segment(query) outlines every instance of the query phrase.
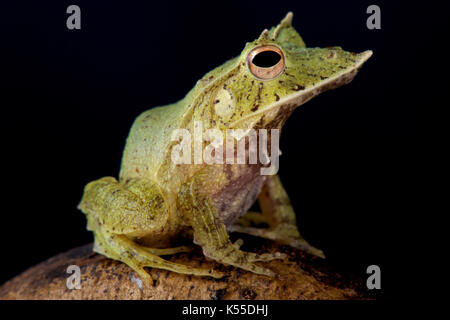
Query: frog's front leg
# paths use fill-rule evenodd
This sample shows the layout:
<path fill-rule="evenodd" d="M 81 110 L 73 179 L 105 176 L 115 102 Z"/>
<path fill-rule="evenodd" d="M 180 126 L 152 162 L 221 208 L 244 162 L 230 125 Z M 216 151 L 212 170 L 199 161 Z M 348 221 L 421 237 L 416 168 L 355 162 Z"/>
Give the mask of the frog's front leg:
<path fill-rule="evenodd" d="M 270 276 L 275 276 L 274 272 L 268 269 L 253 263 L 257 261 L 269 261 L 275 259 L 284 259 L 286 255 L 278 252 L 259 254 L 249 252 L 245 252 L 239 249 L 243 241 L 239 239 L 234 245 L 230 240 L 225 225 L 219 218 L 218 212 L 206 190 L 203 185 L 204 179 L 208 179 L 211 175 L 204 172 L 200 172 L 184 185 L 178 197 L 178 204 L 185 216 L 190 217 L 194 235 L 194 242 L 202 247 L 204 255 L 223 264 L 232 265 L 255 273 Z"/>
<path fill-rule="evenodd" d="M 288 196 L 282 185 L 278 175 L 268 176 L 268 177 L 263 187 L 258 199 L 263 214 L 250 212 L 242 217 L 238 223 L 228 228 L 229 230 L 253 235 L 269 239 L 295 247 L 317 256 L 324 258 L 324 254 L 321 250 L 314 247 L 304 240 L 299 231 L 296 222 L 296 216 L 291 204 Z M 252 224 L 256 225 L 262 222 L 268 223 L 269 228 L 259 228 L 251 226 Z"/>
<path fill-rule="evenodd" d="M 82 200 L 79 207 L 86 215 L 88 220 L 88 229 L 93 231 L 95 236 L 94 251 L 116 260 L 122 261 L 134 270 L 144 279 L 151 279 L 150 275 L 145 271 L 145 267 L 165 269 L 179 273 L 220 278 L 224 275 L 211 269 L 196 268 L 167 261 L 159 256 L 189 251 L 191 249 L 185 246 L 172 248 L 150 248 L 142 246 L 133 241 L 134 237 L 141 235 L 150 235 L 159 232 L 160 228 L 166 221 L 168 213 L 168 207 L 164 196 L 157 184 L 147 179 L 139 178 L 129 180 L 124 184 L 117 182 L 113 177 L 106 177 L 87 184 L 85 188 Z"/>

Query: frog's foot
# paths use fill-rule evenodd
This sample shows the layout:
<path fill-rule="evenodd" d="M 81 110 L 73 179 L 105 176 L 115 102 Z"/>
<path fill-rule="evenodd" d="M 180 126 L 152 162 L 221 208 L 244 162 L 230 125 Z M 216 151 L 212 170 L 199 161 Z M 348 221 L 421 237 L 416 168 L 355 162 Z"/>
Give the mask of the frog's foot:
<path fill-rule="evenodd" d="M 258 254 L 252 253 L 247 252 L 249 260 L 253 262 L 256 261 L 269 261 L 277 259 L 283 259 L 288 256 L 284 254 L 279 252 L 271 253 Z M 244 242 L 242 239 L 238 239 L 233 243 L 233 247 L 238 251 L 243 244 Z"/>
<path fill-rule="evenodd" d="M 207 257 L 223 264 L 235 266 L 254 273 L 270 276 L 275 276 L 274 272 L 255 263 L 258 261 L 268 261 L 276 259 L 284 259 L 285 255 L 281 253 L 270 253 L 258 254 L 249 252 L 245 252 L 239 249 L 243 242 L 242 240 L 238 240 L 233 244 L 230 240 L 224 223 L 219 217 L 219 213 L 208 193 L 203 191 L 208 190 L 208 187 L 209 177 L 218 175 L 214 170 L 218 167 L 205 167 L 203 170 L 195 175 L 183 185 L 177 199 L 178 206 L 186 216 L 192 217 L 191 223 L 193 230 L 194 242 L 202 247 L 203 253 Z"/>
<path fill-rule="evenodd" d="M 272 277 L 276 274 L 269 269 L 258 265 L 253 262 L 261 261 L 269 261 L 277 259 L 282 259 L 286 258 L 286 254 L 280 252 L 259 254 L 240 250 L 240 248 L 243 244 L 243 239 L 237 239 L 233 244 L 229 239 L 223 224 L 215 225 L 212 224 L 210 219 L 201 219 L 202 223 L 208 223 L 212 231 L 217 237 L 211 235 L 203 232 L 195 234 L 194 241 L 201 245 L 205 256 L 218 262 L 228 265 L 232 265 L 243 269 L 255 273 Z M 213 228 L 218 228 L 214 230 Z"/>
<path fill-rule="evenodd" d="M 203 248 L 203 252 L 205 256 L 223 264 L 228 265 L 232 265 L 254 273 L 268 276 L 273 277 L 275 276 L 275 273 L 271 270 L 258 265 L 253 262 L 260 261 L 270 261 L 276 259 L 283 259 L 287 256 L 283 253 L 277 252 L 273 253 L 255 254 L 257 253 L 247 252 L 237 249 L 236 246 L 230 243 L 230 245 L 224 248 L 215 248 L 214 250 L 210 250 L 210 248 Z"/>
<path fill-rule="evenodd" d="M 152 280 L 151 275 L 143 268 L 147 267 L 167 270 L 184 274 L 200 276 L 208 276 L 216 278 L 224 277 L 223 273 L 211 269 L 197 268 L 168 261 L 157 256 L 162 255 L 173 254 L 179 252 L 185 252 L 189 250 L 189 247 L 179 247 L 163 249 L 150 248 L 141 246 L 125 236 L 121 235 L 116 235 L 105 233 L 100 236 L 97 232 L 94 250 L 104 255 L 113 259 L 119 260 L 131 267 L 138 275 L 144 279 Z"/>
<path fill-rule="evenodd" d="M 79 208 L 86 214 L 88 221 L 88 229 L 93 231 L 95 235 L 95 251 L 108 257 L 124 262 L 138 273 L 143 278 L 151 278 L 144 268 L 148 267 L 164 269 L 179 273 L 220 278 L 223 274 L 212 270 L 196 268 L 175 263 L 165 260 L 158 256 L 190 251 L 189 247 L 181 247 L 161 249 L 144 247 L 127 237 L 142 233 L 147 233 L 166 222 L 168 215 L 168 208 L 165 196 L 158 184 L 150 180 L 141 178 L 131 179 L 122 184 L 112 177 L 105 177 L 90 183 L 86 186 Z"/>
<path fill-rule="evenodd" d="M 300 249 L 318 257 L 325 258 L 323 251 L 312 246 L 305 240 L 301 236 L 296 229 L 296 226 L 287 225 L 285 226 L 278 226 L 274 228 L 261 228 L 249 227 L 243 226 L 239 224 L 235 224 L 227 228 L 231 232 L 236 232 L 248 234 L 255 236 L 264 238 L 268 239 Z"/>
<path fill-rule="evenodd" d="M 240 218 L 235 225 L 229 226 L 228 230 L 232 232 L 239 232 L 269 239 L 303 250 L 318 257 L 325 258 L 324 253 L 320 250 L 312 246 L 306 241 L 302 237 L 297 227 L 296 219 L 296 215 L 291 204 L 288 196 L 282 185 L 278 175 L 268 176 L 258 198 L 262 213 L 249 212 Z M 261 227 L 263 223 L 268 227 Z"/>

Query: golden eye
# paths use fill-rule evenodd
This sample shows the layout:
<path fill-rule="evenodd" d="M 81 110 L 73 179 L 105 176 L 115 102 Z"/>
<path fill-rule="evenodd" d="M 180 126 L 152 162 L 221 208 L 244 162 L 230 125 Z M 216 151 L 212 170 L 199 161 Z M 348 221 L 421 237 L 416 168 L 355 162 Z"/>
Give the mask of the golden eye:
<path fill-rule="evenodd" d="M 254 49 L 248 54 L 247 61 L 249 69 L 252 74 L 259 79 L 264 80 L 268 80 L 272 79 L 276 77 L 283 72 L 285 66 L 285 62 L 283 53 L 278 47 L 271 45 L 266 45 Z"/>

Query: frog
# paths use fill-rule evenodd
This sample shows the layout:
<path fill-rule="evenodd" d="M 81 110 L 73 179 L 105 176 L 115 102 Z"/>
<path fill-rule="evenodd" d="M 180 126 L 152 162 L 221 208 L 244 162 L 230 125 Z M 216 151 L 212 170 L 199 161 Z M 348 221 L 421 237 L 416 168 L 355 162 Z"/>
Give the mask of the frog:
<path fill-rule="evenodd" d="M 212 129 L 224 132 L 231 129 L 280 131 L 295 109 L 322 93 L 349 83 L 372 54 L 371 50 L 355 53 L 336 47 L 308 47 L 292 25 L 293 13 L 289 12 L 278 25 L 264 30 L 256 40 L 247 43 L 240 54 L 204 75 L 184 98 L 175 103 L 149 109 L 136 117 L 126 140 L 118 179 L 111 176 L 101 178 L 86 184 L 78 207 L 87 217 L 87 229 L 94 234 L 93 251 L 109 258 L 123 262 L 144 279 L 153 279 L 146 268 L 162 269 L 181 274 L 219 278 L 228 274 L 213 267 L 196 267 L 169 261 L 163 257 L 191 251 L 199 246 L 204 257 L 221 265 L 238 268 L 263 276 L 273 277 L 277 274 L 265 265 L 268 261 L 287 258 L 285 254 L 278 252 L 255 253 L 241 250 L 242 239 L 231 241 L 230 233 L 235 232 L 268 239 L 300 249 L 309 254 L 324 258 L 324 252 L 309 244 L 299 232 L 295 211 L 276 171 L 271 174 L 261 174 L 261 168 L 268 167 L 267 163 L 206 162 L 176 163 L 173 159 L 173 153 L 180 143 L 173 136 L 175 130 L 194 131 L 200 126 L 202 131 Z M 260 208 L 259 212 L 249 210 L 257 200 Z M 273 149 L 269 151 L 275 154 L 281 151 Z"/>

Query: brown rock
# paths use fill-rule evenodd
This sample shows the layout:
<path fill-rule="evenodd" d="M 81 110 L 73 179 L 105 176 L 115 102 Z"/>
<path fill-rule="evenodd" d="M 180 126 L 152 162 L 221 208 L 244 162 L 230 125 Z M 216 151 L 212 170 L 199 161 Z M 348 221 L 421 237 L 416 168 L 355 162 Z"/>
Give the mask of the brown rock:
<path fill-rule="evenodd" d="M 325 260 L 311 256 L 301 251 L 269 241 L 242 235 L 244 241 L 243 250 L 262 253 L 279 251 L 287 254 L 289 258 L 263 263 L 279 275 L 275 278 L 257 275 L 231 266 L 224 266 L 206 259 L 198 247 L 194 252 L 178 254 L 167 258 L 175 262 L 196 266 L 211 267 L 230 273 L 226 278 L 218 279 L 182 275 L 160 269 L 147 269 L 153 278 L 153 282 L 143 282 L 127 265 L 104 257 L 92 252 L 92 244 L 76 248 L 51 258 L 33 267 L 2 285 L 0 289 L 0 299 L 206 299 L 210 300 L 233 299 L 367 299 L 368 297 L 363 287 L 363 281 L 347 276 L 340 275 L 327 266 Z M 67 289 L 66 282 L 70 275 L 66 272 L 68 265 L 78 265 L 81 270 L 81 289 Z"/>

